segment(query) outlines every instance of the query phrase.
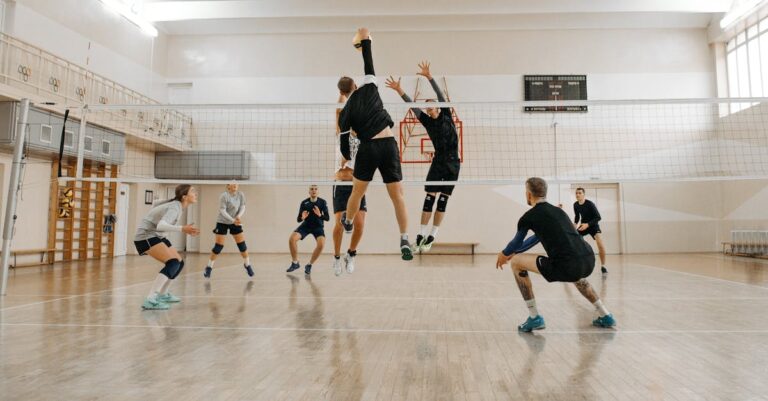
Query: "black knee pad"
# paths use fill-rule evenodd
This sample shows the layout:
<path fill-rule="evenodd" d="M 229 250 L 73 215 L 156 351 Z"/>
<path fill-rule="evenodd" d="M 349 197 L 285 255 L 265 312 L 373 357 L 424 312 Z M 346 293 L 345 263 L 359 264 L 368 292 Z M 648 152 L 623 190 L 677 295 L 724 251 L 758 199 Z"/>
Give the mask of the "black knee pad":
<path fill-rule="evenodd" d="M 212 250 L 213 253 L 217 255 L 220 254 L 223 249 L 223 245 L 216 243 L 218 244 L 215 244 Z"/>
<path fill-rule="evenodd" d="M 184 267 L 185 262 L 183 261 L 185 260 L 181 260 L 179 263 L 179 265 L 178 269 L 172 278 L 170 279 L 174 279 L 179 276 Z"/>
<path fill-rule="evenodd" d="M 432 212 L 435 200 L 435 198 L 431 195 L 427 194 L 424 201 L 423 210 L 425 212 Z"/>
<path fill-rule="evenodd" d="M 179 271 L 181 266 L 181 262 L 177 259 L 173 258 L 175 259 L 170 259 L 166 262 L 164 267 L 161 269 L 160 273 L 171 279 L 175 278 Z"/>
<path fill-rule="evenodd" d="M 245 241 L 237 243 L 237 246 L 240 252 L 246 252 L 247 250 L 247 246 Z"/>
<path fill-rule="evenodd" d="M 440 212 L 445 212 L 446 210 L 447 203 L 449 198 L 446 194 L 442 194 L 438 197 L 437 204 L 437 211 Z"/>
<path fill-rule="evenodd" d="M 521 271 L 517 274 L 521 277 L 528 277 L 528 272 L 524 270 L 522 271 Z"/>

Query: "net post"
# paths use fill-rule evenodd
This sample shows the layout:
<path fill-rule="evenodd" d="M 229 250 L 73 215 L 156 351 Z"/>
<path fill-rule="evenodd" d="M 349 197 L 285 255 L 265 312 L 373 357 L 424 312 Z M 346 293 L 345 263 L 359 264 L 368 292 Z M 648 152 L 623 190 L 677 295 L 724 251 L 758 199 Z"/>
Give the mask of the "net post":
<path fill-rule="evenodd" d="M 81 108 L 81 112 L 80 125 L 78 136 L 77 155 L 75 176 L 77 179 L 81 179 L 83 170 L 84 160 L 84 146 L 87 123 L 87 115 L 88 109 L 86 105 Z"/>

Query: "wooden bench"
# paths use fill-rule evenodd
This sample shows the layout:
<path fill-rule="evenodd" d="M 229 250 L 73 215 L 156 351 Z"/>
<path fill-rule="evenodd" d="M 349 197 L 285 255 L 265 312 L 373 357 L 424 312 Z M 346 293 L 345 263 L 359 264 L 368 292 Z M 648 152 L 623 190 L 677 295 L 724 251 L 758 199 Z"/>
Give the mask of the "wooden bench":
<path fill-rule="evenodd" d="M 436 254 L 440 255 L 453 254 L 465 254 L 475 255 L 476 247 L 480 244 L 475 242 L 459 243 L 439 242 L 435 242 L 432 246 L 430 250 L 425 254 Z M 464 248 L 469 250 L 469 253 L 460 251 L 451 251 L 453 252 L 446 251 L 451 249 L 455 250 Z"/>
<path fill-rule="evenodd" d="M 46 255 L 51 252 L 56 252 L 56 249 L 28 249 L 24 250 L 11 250 L 11 256 L 13 259 L 13 263 L 10 264 L 10 267 L 13 268 L 25 266 L 33 266 L 43 264 L 45 264 Z M 27 263 L 20 266 L 17 261 L 17 256 L 34 255 L 39 253 L 40 257 L 40 263 Z"/>

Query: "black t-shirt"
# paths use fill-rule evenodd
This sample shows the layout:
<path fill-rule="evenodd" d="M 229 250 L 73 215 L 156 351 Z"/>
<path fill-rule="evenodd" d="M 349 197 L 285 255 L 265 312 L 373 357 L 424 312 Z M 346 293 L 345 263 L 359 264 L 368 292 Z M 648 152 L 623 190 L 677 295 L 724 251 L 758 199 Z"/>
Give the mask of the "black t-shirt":
<path fill-rule="evenodd" d="M 434 119 L 424 112 L 416 113 L 419 120 L 426 130 L 435 150 L 433 161 L 444 162 L 459 161 L 458 146 L 458 136 L 450 108 L 441 108 L 438 117 Z"/>
<path fill-rule="evenodd" d="M 589 200 L 585 200 L 584 204 L 580 205 L 577 201 L 573 204 L 574 214 L 575 214 L 574 223 L 579 223 L 579 222 L 588 224 L 591 228 L 597 226 L 597 223 L 602 219 L 594 203 Z"/>
<path fill-rule="evenodd" d="M 300 205 L 297 221 L 307 228 L 318 228 L 323 227 L 325 221 L 329 221 L 329 213 L 326 201 L 323 199 L 318 197 L 315 202 L 312 202 L 310 198 L 304 199 Z M 313 209 L 317 205 L 322 215 L 320 217 L 315 214 Z M 303 211 L 309 212 L 309 214 L 303 222 L 301 216 Z"/>
<path fill-rule="evenodd" d="M 531 230 L 538 237 L 548 256 L 553 262 L 566 261 L 570 259 L 577 258 L 592 254 L 592 250 L 575 229 L 568 216 L 562 209 L 546 202 L 542 202 L 535 205 L 521 217 L 518 223 L 518 231 L 524 231 Z"/>

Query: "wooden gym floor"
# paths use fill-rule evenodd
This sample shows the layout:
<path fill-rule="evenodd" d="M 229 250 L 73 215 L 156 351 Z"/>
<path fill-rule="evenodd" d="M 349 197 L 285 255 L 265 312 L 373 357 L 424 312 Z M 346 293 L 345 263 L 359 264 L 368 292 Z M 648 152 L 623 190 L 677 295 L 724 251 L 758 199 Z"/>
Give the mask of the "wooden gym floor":
<path fill-rule="evenodd" d="M 589 278 L 619 322 L 616 330 L 592 328 L 593 309 L 571 285 L 546 283 L 541 277 L 533 277 L 534 290 L 548 329 L 532 334 L 517 334 L 516 327 L 528 314 L 509 270 L 498 272 L 493 267 L 495 256 L 424 256 L 406 264 L 394 256 L 359 256 L 355 274 L 335 278 L 329 265 L 332 259 L 324 254 L 309 280 L 301 270 L 286 275 L 286 255 L 254 255 L 255 278 L 248 281 L 236 255 L 222 256 L 209 282 L 200 275 L 206 255 L 189 255 L 186 269 L 172 290 L 184 300 L 169 311 L 142 312 L 139 306 L 160 266 L 147 257 L 121 257 L 110 261 L 58 264 L 53 268 L 24 268 L 12 274 L 0 317 L 0 399 L 5 400 L 382 400 L 768 400 L 768 262 L 710 254 L 613 256 L 609 258 L 610 275 L 604 281 L 597 273 Z"/>

